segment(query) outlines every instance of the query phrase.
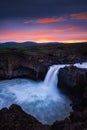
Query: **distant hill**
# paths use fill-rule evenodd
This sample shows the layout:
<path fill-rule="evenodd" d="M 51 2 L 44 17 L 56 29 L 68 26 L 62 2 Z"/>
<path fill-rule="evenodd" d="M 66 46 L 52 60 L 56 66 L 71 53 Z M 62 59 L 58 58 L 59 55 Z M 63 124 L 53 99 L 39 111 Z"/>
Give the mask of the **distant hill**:
<path fill-rule="evenodd" d="M 10 42 L 0 43 L 0 46 L 24 46 L 22 45 L 27 46 L 31 45 L 29 46 L 33 45 L 31 46 L 36 45 L 40 45 L 41 46 L 50 44 L 48 45 L 57 45 L 57 44 L 61 45 L 62 44 L 63 45 L 65 43 L 57 42 L 48 42 L 46 43 L 42 42 L 44 43 L 39 43 L 28 41 L 24 42 L 20 42 L 22 43 L 16 42 Z M 81 43 L 73 43 L 72 42 L 73 46 L 75 44 L 82 44 L 80 45 L 84 44 L 87 44 L 87 42 L 81 42 L 83 43 L 79 42 Z M 69 43 L 68 44 L 68 45 L 71 44 L 71 43 Z"/>
<path fill-rule="evenodd" d="M 0 43 L 0 46 L 15 46 L 19 45 L 17 46 L 22 45 L 36 45 L 38 43 L 32 42 L 24 42 L 20 43 L 16 42 L 6 42 L 4 43 Z"/>

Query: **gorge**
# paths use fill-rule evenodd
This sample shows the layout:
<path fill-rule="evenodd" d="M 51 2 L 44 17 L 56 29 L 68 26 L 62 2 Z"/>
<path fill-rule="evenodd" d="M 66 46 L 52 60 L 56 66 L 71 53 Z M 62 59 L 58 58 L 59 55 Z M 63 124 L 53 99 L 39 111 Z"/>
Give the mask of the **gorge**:
<path fill-rule="evenodd" d="M 14 79 L 10 80 L 0 81 L 0 99 L 1 105 L 0 103 L 0 108 L 7 107 L 8 107 L 12 104 L 18 104 L 22 107 L 24 111 L 32 115 L 38 119 L 38 120 L 44 124 L 52 124 L 57 120 L 62 120 L 67 117 L 68 117 L 71 111 L 72 111 L 72 107 L 70 106 L 71 102 L 69 98 L 60 92 L 60 91 L 57 86 L 58 79 L 57 75 L 60 68 L 66 65 L 53 65 L 55 66 L 51 66 L 48 71 L 44 80 L 45 81 L 35 81 L 27 79 Z"/>
<path fill-rule="evenodd" d="M 57 77 L 59 69 L 70 65 L 52 65 L 54 66 L 50 66 L 45 78 L 44 81 L 35 81 L 27 79 L 18 79 L 6 80 L 0 81 L 0 99 L 1 105 L 0 103 L 0 108 L 7 107 L 8 107 L 12 104 L 18 104 L 22 107 L 24 111 L 32 115 L 38 119 L 38 120 L 44 124 L 50 124 L 50 125 L 57 120 L 59 120 L 57 121 L 63 120 L 70 115 L 71 110 L 72 112 L 72 107 L 70 106 L 71 102 L 69 98 L 62 93 L 61 92 L 59 88 L 58 86 L 57 88 L 58 81 L 58 77 Z M 80 68 L 87 68 L 87 63 L 82 63 L 84 64 L 76 64 L 74 65 Z"/>
<path fill-rule="evenodd" d="M 15 130 L 13 129 L 22 130 L 26 129 L 31 130 L 72 130 L 70 129 L 77 130 L 82 130 L 87 128 L 87 113 L 87 81 L 87 71 L 86 52 L 82 51 L 80 53 L 78 48 L 71 53 L 70 49 L 67 49 L 67 44 L 63 50 L 62 45 L 58 45 L 57 50 L 53 45 L 49 50 L 53 50 L 53 46 L 55 51 L 51 54 L 47 47 L 47 51 L 46 49 L 47 46 L 42 46 L 36 47 L 37 52 L 32 51 L 33 46 L 25 48 L 14 48 L 16 47 L 10 48 L 4 48 L 0 50 L 0 110 L 0 130 Z M 71 51 L 74 45 L 71 47 L 70 45 Z M 80 49 L 84 49 L 81 46 Z M 70 53 L 70 55 L 67 54 Z"/>

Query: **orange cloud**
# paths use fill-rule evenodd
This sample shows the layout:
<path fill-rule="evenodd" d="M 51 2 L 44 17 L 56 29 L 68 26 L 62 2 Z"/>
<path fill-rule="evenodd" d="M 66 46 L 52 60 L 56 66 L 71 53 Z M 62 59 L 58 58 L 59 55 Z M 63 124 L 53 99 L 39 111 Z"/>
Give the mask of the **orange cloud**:
<path fill-rule="evenodd" d="M 66 19 L 63 17 L 56 18 L 55 16 L 55 18 L 53 17 L 51 18 L 42 18 L 34 20 L 29 20 L 24 22 L 24 24 L 36 23 L 45 24 L 49 23 L 60 22 Z"/>
<path fill-rule="evenodd" d="M 77 13 L 69 15 L 71 16 L 71 18 L 81 20 L 87 20 L 87 12 L 83 12 L 85 13 Z"/>
<path fill-rule="evenodd" d="M 37 23 L 49 23 L 60 22 L 66 19 L 62 17 L 58 17 L 60 18 L 45 18 L 39 19 L 38 18 Z"/>
<path fill-rule="evenodd" d="M 72 26 L 67 29 L 71 31 L 78 29 L 76 27 Z"/>

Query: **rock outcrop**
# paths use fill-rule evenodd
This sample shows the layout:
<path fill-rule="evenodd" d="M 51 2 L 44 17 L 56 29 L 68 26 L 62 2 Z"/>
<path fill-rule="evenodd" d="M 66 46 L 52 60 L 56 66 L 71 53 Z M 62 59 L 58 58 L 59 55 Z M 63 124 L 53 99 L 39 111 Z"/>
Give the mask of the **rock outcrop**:
<path fill-rule="evenodd" d="M 0 70 L 0 79 L 5 79 L 18 78 L 28 78 L 36 80 L 36 71 L 34 69 L 26 67 L 20 66 L 16 68 L 12 69 L 14 70 L 9 70 L 11 71 L 10 75 L 7 71 L 8 70 L 4 70 L 2 67 Z"/>
<path fill-rule="evenodd" d="M 36 71 L 34 69 L 26 67 L 21 67 L 21 66 L 18 68 L 13 69 L 11 77 L 12 78 L 20 77 L 21 78 L 28 78 L 36 80 Z"/>
<path fill-rule="evenodd" d="M 30 115 L 26 114 L 21 108 L 20 106 L 14 104 L 10 106 L 9 109 L 5 108 L 4 107 L 1 111 L 0 109 L 0 130 L 50 130 L 50 127 L 47 125 L 43 125 L 36 119 Z"/>
<path fill-rule="evenodd" d="M 58 87 L 65 92 L 72 96 L 76 98 L 81 99 L 87 95 L 87 69 L 79 68 L 78 68 L 74 66 L 68 66 L 70 67 L 65 67 L 60 69 L 59 71 L 58 78 Z"/>
<path fill-rule="evenodd" d="M 42 80 L 44 79 L 48 70 L 49 66 L 47 65 L 42 65 L 44 64 L 40 65 L 37 67 L 37 76 L 36 74 L 37 79 Z"/>
<path fill-rule="evenodd" d="M 5 52 L 0 54 L 0 79 L 4 79 L 19 78 L 17 77 L 24 78 L 30 78 L 36 80 L 36 79 L 43 80 L 46 74 L 48 69 L 48 65 L 41 63 L 40 64 L 40 59 L 39 61 L 38 57 L 34 57 L 32 56 L 21 52 L 9 51 L 10 52 L 6 53 Z"/>

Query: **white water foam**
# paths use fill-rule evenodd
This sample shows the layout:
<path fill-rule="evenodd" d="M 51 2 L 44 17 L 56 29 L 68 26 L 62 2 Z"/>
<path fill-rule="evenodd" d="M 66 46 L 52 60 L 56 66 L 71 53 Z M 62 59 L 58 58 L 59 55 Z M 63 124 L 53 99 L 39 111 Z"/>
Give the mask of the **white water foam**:
<path fill-rule="evenodd" d="M 66 116 L 67 118 L 72 110 L 71 105 L 70 107 L 71 102 L 67 97 L 60 93 L 60 92 L 57 86 L 57 79 L 58 72 L 60 68 L 66 66 L 64 65 L 55 65 L 50 67 L 48 72 L 46 76 L 44 81 L 42 82 L 36 82 L 31 80 L 25 79 L 16 79 L 10 80 L 0 81 L 0 108 L 7 107 L 14 103 L 19 104 L 24 110 L 25 111 L 30 114 L 37 118 L 38 120 L 44 124 L 51 124 L 57 120 L 63 120 Z M 87 67 L 87 63 L 83 64 L 75 64 L 76 66 L 81 68 L 81 66 L 85 68 Z"/>

